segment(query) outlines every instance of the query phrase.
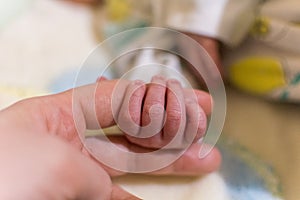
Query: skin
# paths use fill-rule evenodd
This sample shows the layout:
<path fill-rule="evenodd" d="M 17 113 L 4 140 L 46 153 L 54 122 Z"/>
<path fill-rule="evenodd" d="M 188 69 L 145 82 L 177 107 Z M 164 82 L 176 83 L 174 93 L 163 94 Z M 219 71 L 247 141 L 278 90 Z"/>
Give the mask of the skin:
<path fill-rule="evenodd" d="M 0 112 L 0 158 L 1 162 L 0 171 L 0 199 L 83 199 L 87 200 L 100 199 L 139 199 L 111 183 L 111 177 L 123 175 L 123 172 L 110 169 L 94 159 L 87 151 L 79 138 L 77 131 L 83 129 L 97 126 L 92 114 L 91 97 L 95 96 L 95 105 L 97 116 L 97 123 L 101 124 L 102 128 L 110 126 L 116 123 L 113 117 L 114 110 L 111 109 L 111 99 L 118 80 L 101 80 L 96 84 L 81 87 L 76 89 L 78 100 L 74 103 L 73 99 L 74 89 L 58 94 L 28 99 L 18 102 Z M 215 148 L 206 158 L 199 160 L 198 155 L 200 144 L 194 142 L 178 160 L 163 169 L 149 173 L 153 175 L 199 175 L 211 172 L 219 168 L 221 158 L 219 152 Z M 156 76 L 150 85 L 141 84 L 141 88 L 145 88 L 145 93 L 136 96 L 139 102 L 141 97 L 146 99 L 141 105 L 138 117 L 147 116 L 147 108 L 144 104 L 152 105 L 156 102 L 163 102 L 162 96 L 163 92 L 167 93 L 168 88 L 157 88 L 155 81 L 163 81 L 166 85 L 175 84 L 176 88 L 173 92 L 179 94 L 177 100 L 172 95 L 166 98 L 165 106 L 170 100 L 172 106 L 176 106 L 178 102 L 186 107 L 187 103 L 185 99 L 189 91 L 181 88 L 180 84 L 173 80 L 166 80 Z M 149 151 L 148 147 L 152 148 L 151 141 L 143 140 L 132 141 L 129 135 L 111 137 L 112 142 L 130 151 L 139 152 Z M 197 102 L 197 107 L 202 108 L 206 113 L 210 113 L 210 98 L 208 94 L 195 90 L 197 101 L 193 101 L 193 105 Z M 133 82 L 125 81 L 117 93 L 121 99 L 129 98 L 127 90 Z M 74 124 L 74 115 L 72 111 L 72 102 L 77 115 L 83 117 L 76 120 L 79 124 Z M 163 129 L 158 135 L 173 134 L 169 127 Z M 130 113 L 137 113 L 137 107 L 130 107 Z M 172 124 L 172 120 L 178 118 L 168 118 L 166 125 Z M 122 106 L 120 101 L 118 116 L 123 115 L 121 111 Z M 180 115 L 192 117 L 194 114 L 179 113 Z M 164 138 L 159 137 L 158 141 L 164 144 Z M 140 120 L 141 124 L 149 122 L 147 117 L 145 121 Z M 157 96 L 150 98 L 158 89 Z M 203 134 L 201 128 L 198 134 Z M 185 136 L 186 132 L 180 132 Z"/>
<path fill-rule="evenodd" d="M 119 118 L 118 123 L 125 131 L 127 137 L 131 142 L 144 147 L 153 148 L 161 148 L 168 144 L 177 134 L 181 135 L 175 147 L 182 147 L 187 142 L 198 141 L 205 133 L 207 123 L 205 109 L 208 114 L 210 111 L 210 105 L 202 102 L 210 102 L 210 96 L 203 92 L 183 89 L 177 80 L 167 80 L 163 77 L 159 76 L 154 76 L 148 88 L 145 87 L 141 81 L 135 82 L 127 87 L 127 92 L 132 92 L 133 98 L 123 101 L 118 118 Z M 129 107 L 130 112 L 127 111 Z M 128 133 L 135 133 L 129 135 Z M 126 127 L 122 126 L 123 123 Z M 154 135 L 150 137 L 146 136 Z M 140 127 L 135 125 L 140 125 Z"/>
<path fill-rule="evenodd" d="M 75 125 L 72 110 L 72 90 L 63 93 L 44 97 L 38 97 L 21 101 L 0 112 L 0 158 L 1 162 L 0 171 L 0 199 L 30 199 L 34 200 L 47 199 L 82 199 L 86 200 L 101 199 L 139 199 L 111 183 L 111 177 L 121 175 L 125 173 L 110 169 L 93 159 L 79 139 Z M 156 77 L 149 86 L 142 86 L 138 91 L 134 90 L 136 100 L 130 100 L 128 104 L 119 105 L 119 110 L 115 109 L 120 120 L 128 115 L 127 109 L 129 108 L 130 117 L 136 125 L 145 126 L 154 121 L 154 127 L 163 129 L 152 137 L 146 138 L 137 138 L 125 132 L 125 136 L 118 136 L 110 139 L 116 144 L 135 152 L 144 152 L 154 148 L 160 148 L 170 141 L 180 128 L 179 121 L 185 121 L 184 129 L 178 132 L 183 135 L 182 139 L 195 141 L 204 134 L 205 117 L 202 113 L 210 114 L 211 105 L 210 98 L 205 92 L 184 90 L 176 82 L 163 80 Z M 150 173 L 154 175 L 199 175 L 211 172 L 217 169 L 221 160 L 219 152 L 215 149 L 204 159 L 199 160 L 197 156 L 200 148 L 200 144 L 192 144 L 188 150 L 175 162 L 163 169 Z M 106 81 L 97 89 L 96 96 L 97 121 L 103 128 L 116 124 L 113 115 L 113 111 L 107 100 L 111 98 L 116 81 Z M 81 94 L 78 112 L 82 114 L 81 129 L 98 126 L 90 115 L 90 109 L 86 95 L 94 86 L 79 88 Z M 208 52 L 219 67 L 218 43 L 216 40 L 192 34 L 188 34 L 202 45 Z M 166 113 L 170 116 L 165 119 L 165 128 L 161 123 L 164 118 L 159 109 L 155 113 L 154 118 L 149 115 L 152 105 L 159 105 L 166 108 Z M 102 2 L 97 0 L 72 0 L 76 2 L 89 3 L 97 3 Z M 189 136 L 189 127 L 197 127 L 196 135 Z M 196 99 L 187 99 L 191 92 L 196 94 Z M 183 110 L 172 111 L 180 105 L 185 105 Z M 197 126 L 198 122 L 192 119 L 199 119 L 203 121 L 201 126 Z M 197 113 L 193 112 L 196 106 L 202 117 Z M 173 88 L 173 92 L 167 89 L 167 86 Z M 124 91 L 121 98 L 128 94 Z M 135 134 L 142 134 L 137 130 Z"/>

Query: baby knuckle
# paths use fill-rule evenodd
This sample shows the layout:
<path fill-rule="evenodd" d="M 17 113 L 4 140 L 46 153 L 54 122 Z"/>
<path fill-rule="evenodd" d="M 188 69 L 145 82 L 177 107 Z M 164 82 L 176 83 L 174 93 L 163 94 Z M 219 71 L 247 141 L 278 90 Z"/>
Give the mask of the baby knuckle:
<path fill-rule="evenodd" d="M 174 110 L 169 111 L 167 114 L 167 120 L 172 122 L 173 120 L 174 122 L 175 123 L 181 121 L 182 113 L 183 112 L 174 109 Z"/>

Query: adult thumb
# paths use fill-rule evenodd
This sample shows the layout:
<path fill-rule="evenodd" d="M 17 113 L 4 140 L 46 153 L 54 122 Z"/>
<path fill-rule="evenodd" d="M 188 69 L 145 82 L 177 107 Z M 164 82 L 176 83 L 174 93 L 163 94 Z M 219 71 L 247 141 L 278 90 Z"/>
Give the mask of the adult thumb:
<path fill-rule="evenodd" d="M 141 200 L 141 199 L 131 194 L 120 187 L 121 186 L 116 185 L 112 185 L 112 189 L 111 200 Z"/>

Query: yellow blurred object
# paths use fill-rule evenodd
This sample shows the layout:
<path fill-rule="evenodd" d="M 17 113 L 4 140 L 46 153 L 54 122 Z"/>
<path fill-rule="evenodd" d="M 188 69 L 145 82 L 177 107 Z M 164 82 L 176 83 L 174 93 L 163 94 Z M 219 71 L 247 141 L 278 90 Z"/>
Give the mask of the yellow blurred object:
<path fill-rule="evenodd" d="M 130 13 L 131 13 L 131 9 L 130 4 L 128 0 L 108 0 L 107 3 L 107 10 L 109 18 L 114 21 L 121 21 L 129 17 Z"/>
<path fill-rule="evenodd" d="M 270 30 L 269 31 L 270 27 L 269 29 L 270 25 L 270 23 L 268 19 L 264 17 L 260 17 L 256 19 L 254 24 L 251 29 L 250 32 L 253 36 L 264 36 L 268 34 Z"/>
<path fill-rule="evenodd" d="M 242 60 L 236 63 L 229 68 L 229 78 L 232 83 L 239 88 L 253 93 L 260 94 L 264 94 L 269 92 L 279 87 L 286 85 L 285 77 L 283 70 L 279 61 L 273 58 L 265 57 L 251 57 Z"/>

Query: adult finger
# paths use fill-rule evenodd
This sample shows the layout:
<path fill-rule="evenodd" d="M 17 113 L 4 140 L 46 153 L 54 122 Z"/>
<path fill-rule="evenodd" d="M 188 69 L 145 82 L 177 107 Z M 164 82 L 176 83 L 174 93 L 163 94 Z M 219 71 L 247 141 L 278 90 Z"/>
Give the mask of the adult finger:
<path fill-rule="evenodd" d="M 97 78 L 96 82 L 100 82 L 103 81 L 108 80 L 105 76 L 101 76 Z"/>
<path fill-rule="evenodd" d="M 141 199 L 135 196 L 134 196 L 123 189 L 117 185 L 113 185 L 112 187 L 112 191 L 111 198 L 110 200 L 141 200 Z"/>
<path fill-rule="evenodd" d="M 201 148 L 201 144 L 197 143 L 195 143 L 191 145 L 191 146 L 181 157 L 174 162 L 172 163 L 168 166 L 164 168 L 150 173 L 150 174 L 155 175 L 180 175 L 178 176 L 185 175 L 194 176 L 207 174 L 217 170 L 220 166 L 221 162 L 221 155 L 217 148 L 213 148 L 212 150 L 207 156 L 201 159 L 199 157 L 199 152 Z"/>
<path fill-rule="evenodd" d="M 153 172 L 149 172 L 149 174 L 156 175 L 194 175 L 192 176 L 206 174 L 214 171 L 218 169 L 220 165 L 221 161 L 221 156 L 217 148 L 213 148 L 211 151 L 206 157 L 200 159 L 199 154 L 202 144 L 198 143 L 193 143 L 183 154 L 180 158 L 173 162 L 168 166 L 162 169 Z M 113 136 L 109 139 L 120 148 L 124 149 L 126 151 L 137 153 L 149 153 L 156 150 L 156 149 L 145 148 L 132 143 L 127 140 L 122 136 Z M 173 149 L 166 149 L 159 154 L 161 160 L 168 157 L 173 154 L 179 150 Z M 123 175 L 126 173 L 105 167 L 105 170 L 112 176 L 118 176 Z M 138 166 L 139 165 L 145 165 L 145 161 L 140 164 L 138 159 L 133 163 L 127 163 L 131 166 L 134 165 Z M 149 160 L 149 162 L 153 162 L 153 160 Z M 159 160 L 154 161 L 159 163 Z M 126 162 L 126 160 L 123 161 Z"/>

